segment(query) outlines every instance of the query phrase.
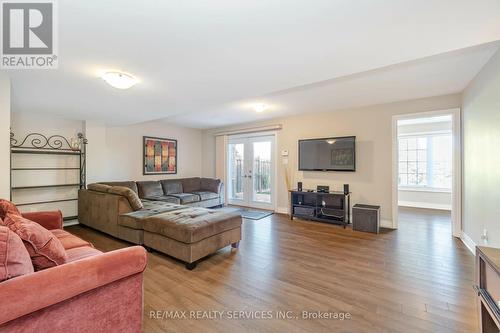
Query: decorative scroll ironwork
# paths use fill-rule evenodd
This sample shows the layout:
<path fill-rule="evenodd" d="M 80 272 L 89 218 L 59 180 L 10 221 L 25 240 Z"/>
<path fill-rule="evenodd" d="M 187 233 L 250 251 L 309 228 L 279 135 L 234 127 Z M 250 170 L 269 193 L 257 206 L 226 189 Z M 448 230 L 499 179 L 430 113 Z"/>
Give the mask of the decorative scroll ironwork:
<path fill-rule="evenodd" d="M 46 136 L 42 134 L 38 133 L 31 133 L 25 136 L 21 143 L 16 139 L 14 133 L 10 132 L 10 140 L 11 148 L 32 149 L 66 150 L 77 151 L 81 151 L 83 146 L 87 144 L 87 140 L 82 133 L 78 133 L 76 138 L 67 139 L 63 136 L 59 135 Z"/>
<path fill-rule="evenodd" d="M 21 140 L 16 139 L 14 133 L 10 132 L 10 139 L 11 153 L 46 154 L 64 154 L 75 155 L 79 157 L 79 168 L 75 169 L 79 171 L 79 186 L 81 189 L 86 188 L 86 145 L 88 144 L 88 140 L 84 137 L 83 133 L 78 133 L 76 138 L 69 138 L 59 135 L 46 136 L 39 133 L 31 133 L 27 135 Z M 11 189 L 11 199 L 12 197 L 12 187 Z M 11 174 L 13 169 L 11 167 Z"/>

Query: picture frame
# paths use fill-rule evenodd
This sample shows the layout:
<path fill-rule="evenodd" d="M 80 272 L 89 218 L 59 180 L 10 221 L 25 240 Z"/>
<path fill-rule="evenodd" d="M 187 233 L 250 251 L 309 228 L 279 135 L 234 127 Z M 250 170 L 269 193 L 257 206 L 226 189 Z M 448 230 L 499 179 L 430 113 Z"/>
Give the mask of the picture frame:
<path fill-rule="evenodd" d="M 153 137 L 149 136 L 143 136 L 143 175 L 175 174 L 177 174 L 177 155 L 178 147 L 177 140 L 173 139 Z"/>

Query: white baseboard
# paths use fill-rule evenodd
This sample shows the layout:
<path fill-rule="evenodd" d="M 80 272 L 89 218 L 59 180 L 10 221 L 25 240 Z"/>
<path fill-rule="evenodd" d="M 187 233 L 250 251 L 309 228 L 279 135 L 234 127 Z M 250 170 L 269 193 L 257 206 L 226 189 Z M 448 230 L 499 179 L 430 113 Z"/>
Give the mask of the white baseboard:
<path fill-rule="evenodd" d="M 72 220 L 65 221 L 63 222 L 63 226 L 66 227 L 76 225 L 80 224 L 78 223 L 80 222 L 76 219 Z"/>
<path fill-rule="evenodd" d="M 447 210 L 451 211 L 452 208 L 451 205 L 443 204 L 437 204 L 425 202 L 421 202 L 403 201 L 398 201 L 398 206 L 410 207 L 419 208 L 433 209 L 442 210 Z"/>
<path fill-rule="evenodd" d="M 275 210 L 276 213 L 283 214 L 289 214 L 289 208 L 287 207 L 277 207 Z"/>
<path fill-rule="evenodd" d="M 395 229 L 393 225 L 392 220 L 385 219 L 381 219 L 380 222 L 380 227 L 391 229 Z"/>
<path fill-rule="evenodd" d="M 475 255 L 475 251 L 476 245 L 474 241 L 466 234 L 462 231 L 460 239 L 462 240 L 462 241 L 471 252 L 474 256 Z"/>

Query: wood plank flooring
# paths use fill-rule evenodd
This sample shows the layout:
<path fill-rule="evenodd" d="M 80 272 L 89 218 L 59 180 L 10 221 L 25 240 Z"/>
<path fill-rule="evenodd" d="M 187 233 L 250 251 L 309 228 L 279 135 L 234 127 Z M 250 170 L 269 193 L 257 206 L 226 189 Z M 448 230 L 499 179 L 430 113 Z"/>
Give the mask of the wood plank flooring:
<path fill-rule="evenodd" d="M 144 285 L 144 332 L 474 332 L 478 331 L 473 286 L 474 261 L 472 255 L 460 241 L 451 237 L 450 213 L 403 208 L 400 211 L 400 229 L 395 231 L 385 230 L 379 235 L 357 232 L 337 226 L 297 220 L 292 221 L 286 216 L 276 214 L 261 220 L 245 220 L 242 242 L 238 251 L 227 247 L 199 263 L 195 270 L 187 271 L 182 263 L 156 252 L 149 253 Z M 108 251 L 130 245 L 83 226 L 73 226 L 66 229 L 93 243 L 99 250 Z M 223 319 L 156 319 L 151 317 L 150 311 L 186 311 L 189 318 L 190 311 L 226 311 Z M 333 313 L 350 313 L 351 319 L 302 319 L 303 310 L 313 314 L 322 311 Z M 234 319 L 249 314 L 268 316 L 273 318 Z M 276 310 L 288 315 L 288 319 L 278 319 Z M 210 313 L 198 313 L 202 316 Z"/>

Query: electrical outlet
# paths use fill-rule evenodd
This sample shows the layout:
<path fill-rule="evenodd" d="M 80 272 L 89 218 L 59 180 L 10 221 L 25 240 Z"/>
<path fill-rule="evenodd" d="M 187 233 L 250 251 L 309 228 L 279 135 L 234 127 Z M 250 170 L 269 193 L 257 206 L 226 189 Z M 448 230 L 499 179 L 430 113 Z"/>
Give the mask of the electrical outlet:
<path fill-rule="evenodd" d="M 483 229 L 483 233 L 481 237 L 481 238 L 484 242 L 486 245 L 488 241 L 488 233 L 487 229 Z"/>

